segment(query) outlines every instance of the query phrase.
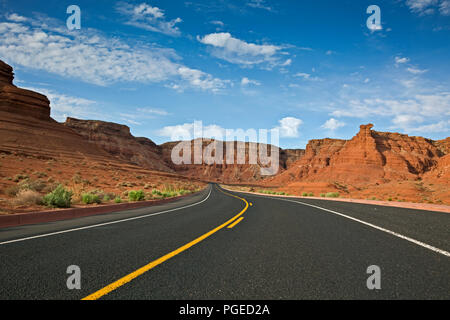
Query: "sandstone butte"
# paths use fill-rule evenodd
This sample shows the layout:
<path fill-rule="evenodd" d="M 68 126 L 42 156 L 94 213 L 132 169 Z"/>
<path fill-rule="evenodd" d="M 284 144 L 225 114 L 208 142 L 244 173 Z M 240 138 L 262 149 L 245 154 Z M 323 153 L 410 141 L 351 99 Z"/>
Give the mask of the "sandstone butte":
<path fill-rule="evenodd" d="M 41 206 L 16 204 L 14 196 L 20 183 L 32 184 L 39 187 L 39 192 L 44 195 L 60 183 L 74 192 L 77 197 L 82 193 L 97 190 L 113 195 L 123 196 L 129 190 L 145 189 L 150 191 L 154 188 L 162 190 L 166 188 L 181 189 L 194 191 L 205 186 L 205 183 L 193 178 L 183 177 L 175 173 L 161 159 L 160 148 L 147 138 L 133 138 L 127 127 L 95 121 L 82 123 L 78 123 L 73 119 L 68 119 L 66 124 L 59 123 L 50 117 L 50 102 L 44 95 L 16 87 L 13 83 L 14 76 L 12 67 L 0 60 L 0 214 L 42 210 Z M 96 128 L 105 134 L 95 135 Z M 97 140 L 103 141 L 99 145 Z"/>
<path fill-rule="evenodd" d="M 240 150 L 245 154 L 246 164 L 195 164 L 175 165 L 171 160 L 172 149 L 180 142 L 169 142 L 158 146 L 148 138 L 134 137 L 127 126 L 102 121 L 68 118 L 65 123 L 59 123 L 50 117 L 50 103 L 46 97 L 38 93 L 13 86 L 13 68 L 0 60 L 0 155 L 0 197 L 4 195 L 1 191 L 13 184 L 8 178 L 27 170 L 31 172 L 51 170 L 52 180 L 70 182 L 73 175 L 81 175 L 86 179 L 93 177 L 99 181 L 90 186 L 116 192 L 127 191 L 126 185 L 139 186 L 149 185 L 156 187 L 169 183 L 181 185 L 194 181 L 197 187 L 202 184 L 199 180 L 277 190 L 296 195 L 337 191 L 341 197 L 389 199 L 403 201 L 428 202 L 450 204 L 450 138 L 437 141 L 403 134 L 373 131 L 373 124 L 362 125 L 359 132 L 351 140 L 327 139 L 310 140 L 305 149 L 278 149 L 280 166 L 277 175 L 266 177 L 260 174 L 261 164 L 248 164 L 250 147 L 262 148 L 262 144 L 232 142 L 235 158 Z M 202 152 L 215 140 L 202 139 Z M 153 182 L 145 183 L 136 178 L 136 171 Z M 223 158 L 226 159 L 226 143 L 224 143 Z M 8 199 L 4 198 L 0 206 Z"/>

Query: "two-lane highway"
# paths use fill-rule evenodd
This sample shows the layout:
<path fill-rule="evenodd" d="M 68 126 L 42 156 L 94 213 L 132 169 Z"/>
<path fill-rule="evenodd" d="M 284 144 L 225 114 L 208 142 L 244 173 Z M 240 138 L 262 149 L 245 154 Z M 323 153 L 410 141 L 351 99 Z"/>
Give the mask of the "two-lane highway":
<path fill-rule="evenodd" d="M 0 229 L 0 299 L 304 299 L 365 299 L 450 298 L 450 214 L 443 213 L 317 200 L 276 198 L 231 192 L 221 189 L 216 185 L 210 185 L 206 190 L 197 195 L 159 206 L 57 222 L 12 228 Z M 369 290 L 365 284 L 369 275 L 365 272 L 370 265 L 379 265 L 381 272 L 381 290 Z M 70 264 L 81 268 L 81 290 L 69 290 L 65 284 L 69 275 L 65 272 Z"/>

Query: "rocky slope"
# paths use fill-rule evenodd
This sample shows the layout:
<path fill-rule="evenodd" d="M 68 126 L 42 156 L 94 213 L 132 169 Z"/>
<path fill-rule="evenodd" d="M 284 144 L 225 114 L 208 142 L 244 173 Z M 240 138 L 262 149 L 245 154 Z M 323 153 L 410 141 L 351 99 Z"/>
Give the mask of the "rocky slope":
<path fill-rule="evenodd" d="M 206 185 L 196 179 L 188 178 L 172 173 L 152 170 L 148 169 L 171 170 L 161 161 L 160 148 L 147 138 L 133 138 L 127 127 L 113 124 L 102 124 L 98 122 L 89 122 L 89 125 L 110 136 L 111 144 L 106 143 L 102 147 L 86 138 L 85 130 L 74 130 L 69 126 L 57 122 L 50 117 L 50 103 L 44 95 L 13 86 L 14 73 L 12 68 L 0 60 L 0 214 L 38 210 L 43 210 L 38 205 L 18 202 L 17 194 L 22 190 L 31 190 L 42 195 L 54 189 L 58 184 L 62 184 L 74 193 L 74 203 L 80 202 L 82 193 L 93 191 L 108 195 L 111 202 L 117 196 L 126 198 L 126 193 L 130 190 L 141 189 L 151 195 L 152 189 L 165 190 L 196 190 Z M 97 130 L 92 130 L 94 140 L 100 137 L 102 141 L 108 141 L 103 135 L 96 135 Z M 124 136 L 124 139 L 115 139 L 116 136 Z M 73 126 L 76 120 L 69 120 Z M 123 145 L 128 144 L 128 149 Z"/>
<path fill-rule="evenodd" d="M 137 138 L 132 135 L 128 126 L 108 122 L 92 120 L 80 120 L 72 118 L 67 118 L 65 125 L 81 135 L 87 140 L 104 150 L 109 154 L 115 157 L 131 162 L 144 168 L 168 172 L 173 172 L 173 170 L 162 158 L 162 148 L 158 146 L 148 138 Z"/>
<path fill-rule="evenodd" d="M 76 158 L 82 158 L 86 155 L 96 158 L 103 158 L 108 157 L 107 153 L 86 142 L 83 137 L 75 132 L 71 129 L 60 124 L 50 117 L 50 102 L 45 96 L 38 93 L 16 87 L 13 83 L 14 76 L 12 67 L 0 60 L 0 151 L 11 153 L 20 153 L 33 156 L 37 155 L 50 158 L 60 154 L 69 155 Z"/>
<path fill-rule="evenodd" d="M 361 126 L 358 134 L 350 140 L 341 140 L 331 139 L 313 140 L 308 143 L 305 156 L 296 162 L 286 171 L 269 181 L 276 183 L 282 183 L 293 181 L 326 182 L 334 181 L 357 184 L 374 183 L 384 183 L 394 180 L 413 180 L 419 178 L 437 166 L 446 150 L 444 141 L 434 141 L 420 137 L 414 137 L 397 133 L 379 132 L 372 130 L 373 124 Z"/>
<path fill-rule="evenodd" d="M 255 150 L 257 156 L 263 146 L 270 156 L 271 145 L 252 143 L 225 142 L 206 139 L 201 139 L 201 155 L 208 151 L 208 146 L 213 149 L 214 143 L 222 143 L 222 164 L 217 161 L 213 164 L 209 164 L 202 158 L 199 163 L 195 163 L 194 153 L 195 147 L 195 140 L 190 141 L 191 155 L 190 164 L 174 165 L 172 159 L 172 149 L 181 142 L 169 142 L 161 145 L 164 159 L 167 163 L 172 164 L 175 171 L 183 175 L 191 177 L 197 177 L 209 181 L 220 182 L 232 184 L 257 184 L 267 177 L 261 170 L 269 167 L 260 162 L 258 156 L 256 161 L 250 161 L 250 149 Z M 285 150 L 275 147 L 278 153 L 279 168 L 276 173 L 281 172 L 304 155 L 304 150 Z M 228 154 L 228 150 L 233 150 L 233 162 L 231 165 L 227 160 Z M 244 155 L 240 164 L 237 159 L 239 154 Z M 215 153 L 211 151 L 211 155 L 214 157 Z"/>

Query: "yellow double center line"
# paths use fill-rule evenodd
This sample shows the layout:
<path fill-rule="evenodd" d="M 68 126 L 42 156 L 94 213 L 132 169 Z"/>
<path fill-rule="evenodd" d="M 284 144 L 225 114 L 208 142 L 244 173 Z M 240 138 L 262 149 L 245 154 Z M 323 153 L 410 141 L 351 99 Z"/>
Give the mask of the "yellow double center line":
<path fill-rule="evenodd" d="M 242 215 L 249 208 L 249 203 L 245 199 L 228 193 L 218 189 L 222 192 L 228 195 L 239 199 L 245 202 L 245 206 L 243 210 L 238 214 L 226 222 L 192 241 L 177 249 L 171 252 L 125 276 L 88 296 L 81 300 L 96 300 L 106 295 L 136 278 L 148 271 L 168 260 L 177 255 L 183 252 L 207 238 L 232 223 Z"/>

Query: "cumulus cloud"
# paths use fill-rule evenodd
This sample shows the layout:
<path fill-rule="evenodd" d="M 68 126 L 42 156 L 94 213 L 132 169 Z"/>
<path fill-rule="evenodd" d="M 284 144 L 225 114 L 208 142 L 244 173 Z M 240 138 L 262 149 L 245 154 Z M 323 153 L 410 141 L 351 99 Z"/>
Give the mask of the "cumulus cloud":
<path fill-rule="evenodd" d="M 15 13 L 9 15 L 8 14 L 7 19 L 14 22 L 23 22 L 27 21 L 27 18 L 26 18 Z"/>
<path fill-rule="evenodd" d="M 226 139 L 227 134 L 239 132 L 245 133 L 246 132 L 252 131 L 257 135 L 257 130 L 250 129 L 246 131 L 242 129 L 227 129 L 215 124 L 205 126 L 201 121 L 191 123 L 186 123 L 178 125 L 168 126 L 161 129 L 156 133 L 160 136 L 169 138 L 172 140 L 189 140 L 199 138 L 212 138 L 222 140 Z M 272 129 L 279 130 L 279 137 L 286 138 L 294 138 L 299 136 L 298 128 L 304 122 L 299 119 L 291 117 L 287 117 L 279 120 L 279 126 Z M 253 137 L 246 137 L 251 139 Z M 256 140 L 252 142 L 257 142 Z"/>
<path fill-rule="evenodd" d="M 282 47 L 273 45 L 266 44 L 258 45 L 260 44 L 249 43 L 239 39 L 235 38 L 229 33 L 221 32 L 223 33 L 213 33 L 206 35 L 203 37 L 197 36 L 198 41 L 206 45 L 213 47 L 213 55 L 219 58 L 227 61 L 231 63 L 249 66 L 261 64 L 265 63 L 273 66 L 282 64 L 287 62 L 280 62 L 280 59 L 278 55 L 282 49 Z"/>
<path fill-rule="evenodd" d="M 292 117 L 285 117 L 279 121 L 279 126 L 275 129 L 279 129 L 280 135 L 280 137 L 289 138 L 295 138 L 299 136 L 299 130 L 300 125 L 304 122 L 300 119 Z"/>
<path fill-rule="evenodd" d="M 218 79 L 199 70 L 192 69 L 179 63 L 179 58 L 173 50 L 164 48 L 141 45 L 130 46 L 127 42 L 119 39 L 106 37 L 94 30 L 83 29 L 78 32 L 70 32 L 61 26 L 63 22 L 53 21 L 58 27 L 50 27 L 51 23 L 32 20 L 28 23 L 22 22 L 6 22 L 0 23 L 0 33 L 4 36 L 0 37 L 0 56 L 10 64 L 19 65 L 52 73 L 65 77 L 78 79 L 85 82 L 104 86 L 117 82 L 168 83 L 179 88 L 195 88 L 216 92 L 226 87 L 228 81 Z"/>
<path fill-rule="evenodd" d="M 180 34 L 179 28 L 175 25 L 183 21 L 181 18 L 176 18 L 172 20 L 167 20 L 165 16 L 164 10 L 157 7 L 153 7 L 149 4 L 143 3 L 135 5 L 124 2 L 119 2 L 117 6 L 117 11 L 124 15 L 129 19 L 126 24 L 150 31 L 162 33 L 167 35 L 176 36 Z"/>
<path fill-rule="evenodd" d="M 408 98 L 388 99 L 373 98 L 363 99 L 353 99 L 347 102 L 346 106 L 342 108 L 336 108 L 330 114 L 335 117 L 367 118 L 380 117 L 387 117 L 392 119 L 392 128 L 399 128 L 406 131 L 419 131 L 417 126 L 420 122 L 425 124 L 419 128 L 422 133 L 428 128 L 434 132 L 440 129 L 448 129 L 448 126 L 429 126 L 433 123 L 439 122 L 443 118 L 448 118 L 450 115 L 450 93 L 446 92 L 438 92 L 431 94 L 417 94 Z"/>
<path fill-rule="evenodd" d="M 258 86 L 262 84 L 258 81 L 249 79 L 250 78 L 244 77 L 243 77 L 241 81 L 241 85 L 243 86 L 254 85 Z"/>
<path fill-rule="evenodd" d="M 341 127 L 345 126 L 345 123 L 340 121 L 333 118 L 331 118 L 325 122 L 321 127 L 328 130 L 334 131 Z"/>

